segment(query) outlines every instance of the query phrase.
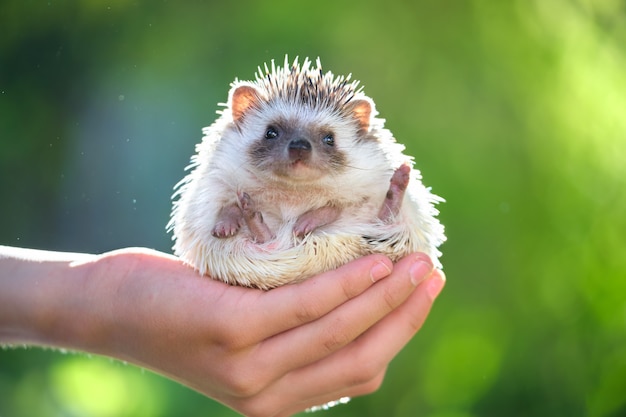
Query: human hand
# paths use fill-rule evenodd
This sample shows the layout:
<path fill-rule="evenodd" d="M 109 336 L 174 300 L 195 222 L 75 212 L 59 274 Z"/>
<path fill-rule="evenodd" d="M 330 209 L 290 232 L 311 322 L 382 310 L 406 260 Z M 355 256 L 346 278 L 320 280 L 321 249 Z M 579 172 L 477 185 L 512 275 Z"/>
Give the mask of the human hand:
<path fill-rule="evenodd" d="M 65 324 L 62 329 L 50 329 L 44 343 L 118 358 L 147 368 L 176 380 L 248 416 L 288 416 L 309 407 L 345 397 L 352 397 L 373 392 L 380 386 L 389 362 L 422 325 L 434 300 L 445 282 L 440 271 L 432 271 L 432 263 L 422 254 L 409 255 L 394 265 L 381 255 L 368 256 L 299 284 L 284 286 L 266 292 L 229 285 L 201 277 L 175 257 L 141 249 L 124 249 L 72 264 L 72 279 L 64 279 L 62 285 L 70 284 L 74 291 L 65 295 L 62 305 L 46 311 L 61 311 L 53 322 Z"/>

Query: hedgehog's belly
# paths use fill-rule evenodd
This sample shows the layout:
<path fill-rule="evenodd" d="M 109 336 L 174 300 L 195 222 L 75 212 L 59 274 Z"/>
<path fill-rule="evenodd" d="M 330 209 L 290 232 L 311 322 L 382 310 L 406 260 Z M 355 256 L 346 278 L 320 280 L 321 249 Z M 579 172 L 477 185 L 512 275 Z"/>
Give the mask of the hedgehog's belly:
<path fill-rule="evenodd" d="M 255 243 L 244 237 L 237 236 L 227 239 L 211 239 L 201 248 L 197 247 L 185 256 L 185 260 L 200 271 L 205 271 L 213 278 L 232 284 L 265 289 L 269 289 L 282 285 L 299 282 L 318 274 L 338 267 L 361 256 L 373 253 L 385 254 L 395 261 L 406 254 L 420 250 L 430 252 L 429 248 L 421 247 L 418 241 L 412 237 L 408 229 L 395 226 L 370 225 L 356 233 L 334 233 L 330 234 L 319 231 L 307 236 L 303 241 L 294 242 L 292 235 L 289 241 L 280 239 L 262 244 Z M 376 236 L 366 235 L 362 232 L 377 230 Z"/>
<path fill-rule="evenodd" d="M 208 250 L 203 260 L 205 262 L 204 269 L 210 273 L 211 277 L 231 284 L 268 289 L 282 285 L 301 281 L 319 273 L 335 268 L 364 254 L 364 248 L 360 238 L 352 236 L 310 236 L 304 241 L 292 247 L 276 249 L 277 242 L 270 242 L 260 245 L 247 240 L 243 242 L 225 242 L 220 251 L 214 250 Z M 222 255 L 226 247 L 228 255 Z"/>

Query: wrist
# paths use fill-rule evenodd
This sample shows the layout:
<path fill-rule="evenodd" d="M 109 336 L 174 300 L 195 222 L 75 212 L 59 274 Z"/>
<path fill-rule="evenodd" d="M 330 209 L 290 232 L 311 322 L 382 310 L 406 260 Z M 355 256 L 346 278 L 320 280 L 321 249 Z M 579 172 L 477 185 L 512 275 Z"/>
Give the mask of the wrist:
<path fill-rule="evenodd" d="M 96 285 L 100 268 L 98 255 L 90 258 L 68 263 L 55 268 L 54 273 L 49 281 L 48 295 L 39 312 L 37 327 L 42 338 L 41 342 L 45 345 L 91 352 L 88 347 L 96 344 L 93 339 L 103 332 L 103 323 L 100 311 L 107 303 L 102 297 L 98 297 Z"/>

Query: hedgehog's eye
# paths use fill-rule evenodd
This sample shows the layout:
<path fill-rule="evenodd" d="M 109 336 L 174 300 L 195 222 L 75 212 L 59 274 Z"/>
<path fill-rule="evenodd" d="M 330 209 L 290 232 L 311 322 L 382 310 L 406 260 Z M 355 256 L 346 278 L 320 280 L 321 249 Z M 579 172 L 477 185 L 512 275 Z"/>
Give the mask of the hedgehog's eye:
<path fill-rule="evenodd" d="M 266 131 L 265 134 L 265 139 L 274 139 L 278 136 L 278 132 L 277 129 L 272 126 L 269 126 Z"/>
<path fill-rule="evenodd" d="M 324 144 L 330 146 L 334 146 L 335 142 L 334 137 L 332 134 L 327 134 L 322 140 Z"/>

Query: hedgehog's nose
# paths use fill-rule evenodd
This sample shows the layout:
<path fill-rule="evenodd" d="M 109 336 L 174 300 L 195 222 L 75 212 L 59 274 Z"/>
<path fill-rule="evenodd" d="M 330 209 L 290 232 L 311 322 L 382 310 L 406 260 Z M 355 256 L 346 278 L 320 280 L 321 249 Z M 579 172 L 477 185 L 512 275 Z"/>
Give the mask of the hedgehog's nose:
<path fill-rule="evenodd" d="M 288 147 L 289 155 L 292 160 L 298 160 L 307 159 L 312 149 L 311 143 L 304 139 L 294 139 L 289 143 Z"/>
<path fill-rule="evenodd" d="M 310 151 L 312 147 L 311 146 L 310 142 L 304 139 L 295 139 L 289 143 L 289 149 L 292 150 Z"/>

